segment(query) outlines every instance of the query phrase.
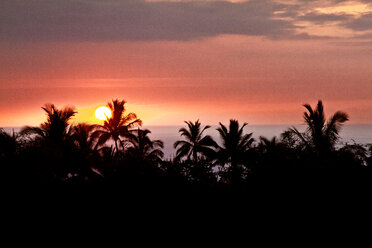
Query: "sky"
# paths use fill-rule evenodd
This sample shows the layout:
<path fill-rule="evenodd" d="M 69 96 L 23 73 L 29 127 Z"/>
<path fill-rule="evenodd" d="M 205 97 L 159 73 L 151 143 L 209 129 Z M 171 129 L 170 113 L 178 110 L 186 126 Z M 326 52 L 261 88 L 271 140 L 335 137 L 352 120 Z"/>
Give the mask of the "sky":
<path fill-rule="evenodd" d="M 232 118 L 254 125 L 263 124 L 302 124 L 303 104 L 308 103 L 314 106 L 319 98 L 323 101 L 328 115 L 338 110 L 346 111 L 350 116 L 350 124 L 372 124 L 372 1 L 314 0 L 186 1 L 97 0 L 0 0 L 0 126 L 38 125 L 46 119 L 41 107 L 46 103 L 54 103 L 57 107 L 74 106 L 78 112 L 73 122 L 99 123 L 94 114 L 95 109 L 116 98 L 127 100 L 127 111 L 136 113 L 146 125 L 182 125 L 185 120 L 199 120 L 205 124 L 225 123 Z"/>

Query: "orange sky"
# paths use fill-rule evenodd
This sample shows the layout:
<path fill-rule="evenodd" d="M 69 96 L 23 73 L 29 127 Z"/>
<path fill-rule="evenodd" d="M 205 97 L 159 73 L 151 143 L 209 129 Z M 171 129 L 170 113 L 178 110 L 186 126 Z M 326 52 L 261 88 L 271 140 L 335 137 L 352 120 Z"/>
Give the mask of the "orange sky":
<path fill-rule="evenodd" d="M 200 26 L 207 25 L 205 29 L 194 26 L 189 30 L 179 32 L 164 24 L 154 24 L 154 29 L 160 29 L 155 33 L 142 31 L 152 25 L 128 32 L 107 30 L 103 27 L 97 31 L 80 34 L 67 29 L 59 31 L 65 36 L 51 32 L 52 24 L 44 23 L 42 27 L 35 28 L 35 32 L 41 32 L 36 36 L 31 33 L 17 24 L 20 17 L 0 17 L 0 126 L 37 125 L 45 119 L 41 106 L 45 103 L 53 103 L 60 107 L 73 104 L 78 111 L 75 121 L 97 122 L 94 116 L 94 109 L 115 98 L 126 99 L 128 111 L 135 111 L 146 125 L 165 125 L 182 124 L 184 120 L 195 120 L 199 118 L 204 123 L 213 124 L 233 118 L 252 124 L 294 124 L 302 122 L 303 103 L 315 104 L 318 99 L 323 99 L 328 113 L 341 109 L 349 113 L 352 123 L 372 123 L 372 36 L 367 24 L 372 21 L 369 1 L 312 1 L 306 4 L 302 1 L 253 1 L 236 9 L 238 3 L 227 3 L 231 9 L 219 10 L 219 4 L 212 5 L 213 1 L 196 1 L 205 2 L 202 8 L 213 8 L 221 17 L 209 23 L 209 17 L 197 16 Z M 147 7 L 150 14 L 152 10 L 185 13 L 185 6 L 191 9 L 200 7 L 193 2 L 178 9 L 179 1 L 170 5 L 131 0 L 134 13 L 138 3 L 142 10 Z M 14 7 L 11 2 L 5 1 L 5 8 L 0 8 L 0 14 L 5 14 L 4 9 L 26 15 L 22 8 L 30 8 L 35 12 L 45 7 L 23 5 Z M 253 9 L 250 19 L 232 18 L 226 13 L 241 8 Z M 95 11 L 88 1 L 81 1 L 83 6 L 64 6 L 86 14 L 90 6 Z M 128 19 L 123 19 L 121 29 L 125 29 L 129 24 Z M 180 17 L 173 21 L 178 25 L 185 25 Z M 91 14 L 90 19 L 93 28 L 96 15 Z M 265 14 L 254 15 L 258 11 L 271 14 L 265 19 Z M 239 22 L 249 27 L 245 29 L 238 28 Z M 284 10 L 286 14 L 275 14 L 275 19 L 270 11 L 277 13 Z M 112 0 L 107 2 L 119 5 L 123 2 Z M 130 25 L 140 25 L 138 20 Z M 1 24 L 1 18 L 5 18 L 5 24 Z M 85 22 L 77 17 L 76 22 Z M 120 37 L 109 32 L 118 32 Z M 287 21 L 276 23 L 276 19 Z M 34 1 L 35 6 L 42 1 Z M 217 21 L 219 26 L 212 26 Z M 277 29 L 270 29 L 277 24 Z"/>

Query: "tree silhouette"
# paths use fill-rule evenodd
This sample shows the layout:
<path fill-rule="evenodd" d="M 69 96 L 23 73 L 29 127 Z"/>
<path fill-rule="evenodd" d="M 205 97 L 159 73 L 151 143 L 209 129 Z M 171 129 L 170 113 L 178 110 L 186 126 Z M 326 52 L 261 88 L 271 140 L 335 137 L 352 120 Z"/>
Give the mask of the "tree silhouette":
<path fill-rule="evenodd" d="M 43 182 L 57 182 L 59 183 L 74 173 L 77 166 L 76 156 L 76 149 L 71 137 L 71 127 L 69 122 L 76 113 L 73 107 L 66 107 L 62 109 L 58 109 L 52 104 L 46 104 L 42 109 L 46 112 L 47 120 L 38 127 L 31 127 L 27 126 L 21 129 L 21 135 L 30 135 L 31 139 L 26 149 L 28 161 L 27 161 L 33 167 L 27 168 Z"/>
<path fill-rule="evenodd" d="M 247 122 L 240 125 L 237 120 L 230 120 L 229 126 L 219 123 L 217 130 L 221 140 L 218 145 L 205 131 L 211 126 L 202 127 L 200 122 L 185 121 L 187 125 L 179 130 L 182 139 L 174 143 L 178 155 L 172 160 L 163 160 L 163 141 L 150 139 L 150 129 L 140 130 L 141 122 L 134 113 L 125 114 L 125 101 L 113 100 L 109 105 L 113 116 L 104 121 L 103 125 L 91 125 L 84 123 L 73 125 L 69 123 L 76 112 L 71 106 L 59 109 L 52 104 L 46 104 L 42 108 L 48 118 L 38 127 L 24 127 L 20 133 L 9 134 L 0 128 L 0 163 L 2 171 L 1 181 L 15 185 L 48 184 L 100 184 L 128 190 L 154 190 L 173 189 L 177 192 L 184 190 L 210 190 L 214 191 L 237 190 L 252 190 L 267 185 L 272 189 L 284 190 L 294 185 L 300 189 L 302 185 L 314 188 L 314 182 L 318 185 L 334 185 L 341 186 L 347 183 L 370 182 L 372 174 L 372 145 L 352 143 L 338 144 L 339 134 L 342 126 L 348 119 L 348 114 L 338 111 L 326 120 L 323 104 L 320 100 L 314 108 L 305 103 L 304 119 L 308 129 L 301 133 L 294 127 L 282 133 L 280 139 L 275 137 L 270 139 L 261 136 L 258 143 L 254 143 L 251 133 L 244 132 Z"/>
<path fill-rule="evenodd" d="M 177 149 L 176 154 L 176 159 L 179 159 L 185 157 L 190 160 L 192 156 L 192 160 L 195 165 L 198 161 L 198 154 L 209 155 L 213 153 L 214 151 L 213 147 L 216 147 L 216 143 L 211 136 L 207 135 L 203 136 L 204 131 L 211 127 L 207 125 L 201 130 L 201 124 L 198 119 L 195 123 L 188 121 L 184 121 L 187 125 L 188 129 L 184 128 L 179 129 L 179 133 L 186 139 L 184 140 L 180 140 L 175 142 L 173 147 Z"/>
<path fill-rule="evenodd" d="M 15 156 L 17 152 L 19 145 L 19 135 L 14 132 L 14 130 L 12 134 L 9 134 L 2 129 L 0 127 L 0 161 L 3 160 L 9 159 Z"/>
<path fill-rule="evenodd" d="M 1 172 L 0 179 L 2 183 L 13 183 L 17 180 L 19 183 L 20 176 L 19 172 L 23 169 L 19 165 L 20 154 L 22 149 L 23 141 L 21 136 L 13 130 L 11 134 L 7 132 L 0 128 L 0 164 Z"/>
<path fill-rule="evenodd" d="M 235 185 L 239 182 L 241 178 L 241 174 L 240 172 L 242 168 L 238 168 L 244 161 L 245 156 L 251 147 L 254 140 L 252 137 L 252 133 L 246 134 L 243 133 L 245 127 L 248 123 L 244 123 L 240 128 L 239 121 L 231 119 L 233 120 L 230 120 L 229 129 L 221 123 L 219 128 L 216 129 L 219 133 L 222 140 L 222 146 L 219 146 L 217 152 L 218 156 L 218 160 L 217 162 L 223 166 L 229 163 L 230 167 L 229 166 L 228 170 L 231 175 L 231 184 Z"/>
<path fill-rule="evenodd" d="M 309 104 L 302 105 L 307 109 L 307 112 L 304 112 L 304 118 L 307 129 L 305 133 L 300 133 L 294 126 L 290 130 L 291 132 L 298 136 L 307 147 L 313 149 L 318 155 L 323 156 L 328 152 L 334 149 L 334 147 L 339 138 L 339 133 L 341 129 L 343 123 L 349 120 L 347 113 L 341 111 L 337 111 L 328 121 L 326 121 L 323 104 L 321 100 L 319 100 L 316 107 L 313 110 Z"/>
<path fill-rule="evenodd" d="M 95 148 L 96 136 L 92 135 L 96 126 L 85 123 L 80 123 L 72 127 L 72 137 L 79 149 L 79 150 L 85 154 L 89 154 Z"/>
<path fill-rule="evenodd" d="M 56 108 L 54 104 L 46 104 L 41 108 L 47 113 L 47 121 L 41 124 L 40 127 L 33 127 L 27 126 L 21 129 L 21 135 L 36 135 L 36 138 L 40 139 L 48 143 L 59 144 L 66 140 L 70 138 L 70 129 L 69 122 L 72 117 L 77 113 L 72 107 L 66 107 L 60 110 Z"/>
<path fill-rule="evenodd" d="M 99 153 L 96 149 L 96 142 L 97 138 L 93 135 L 96 125 L 90 125 L 86 123 L 80 123 L 72 127 L 71 136 L 76 145 L 78 153 L 79 162 L 79 166 L 77 174 L 79 178 L 83 180 L 87 180 L 91 178 L 100 174 L 98 166 L 99 157 Z"/>
<path fill-rule="evenodd" d="M 138 128 L 137 130 L 133 130 L 129 136 L 129 142 L 133 145 L 127 151 L 133 155 L 141 161 L 150 162 L 156 164 L 160 164 L 164 155 L 161 149 L 165 146 L 161 140 L 151 140 L 149 136 L 148 136 L 151 132 L 149 129 L 142 130 Z"/>
<path fill-rule="evenodd" d="M 298 153 L 295 148 L 288 144 L 294 144 L 289 137 L 284 137 L 287 139 L 279 139 L 275 136 L 271 139 L 265 138 L 267 137 L 260 136 L 260 141 L 256 147 L 258 161 L 257 162 L 256 173 L 264 174 L 266 176 L 271 176 L 272 180 L 273 178 L 277 179 L 284 176 L 286 177 L 290 176 L 289 170 L 292 170 L 293 163 Z"/>
<path fill-rule="evenodd" d="M 267 138 L 263 136 L 261 136 L 259 137 L 260 141 L 260 146 L 262 146 L 266 151 L 270 151 L 275 150 L 278 145 L 278 141 L 276 136 L 275 136 L 270 140 Z"/>
<path fill-rule="evenodd" d="M 130 113 L 125 116 L 125 101 L 116 99 L 117 100 L 112 100 L 112 103 L 109 102 L 108 105 L 112 113 L 111 117 L 105 120 L 103 125 L 97 125 L 97 130 L 92 134 L 98 137 L 97 146 L 101 146 L 106 143 L 109 139 L 114 140 L 116 156 L 119 152 L 119 144 L 124 151 L 124 144 L 122 138 L 129 136 L 129 129 L 133 127 L 142 125 L 142 120 L 138 119 L 135 113 Z"/>

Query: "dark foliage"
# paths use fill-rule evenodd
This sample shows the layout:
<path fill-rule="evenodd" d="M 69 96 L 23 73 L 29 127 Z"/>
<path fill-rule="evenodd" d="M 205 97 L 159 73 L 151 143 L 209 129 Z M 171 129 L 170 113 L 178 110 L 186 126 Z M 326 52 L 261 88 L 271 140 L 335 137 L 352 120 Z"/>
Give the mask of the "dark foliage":
<path fill-rule="evenodd" d="M 125 101 L 113 100 L 109 105 L 113 113 L 101 126 L 82 123 L 73 126 L 69 122 L 76 112 L 73 108 L 58 109 L 52 104 L 45 105 L 43 109 L 47 115 L 47 120 L 38 127 L 24 127 L 20 133 L 9 134 L 0 129 L 0 162 L 2 169 L 2 182 L 8 185 L 90 185 L 108 186 L 128 192 L 140 189 L 153 192 L 170 191 L 201 192 L 251 192 L 258 188 L 276 192 L 292 190 L 321 188 L 326 185 L 343 188 L 347 186 L 367 186 L 372 178 L 372 146 L 361 144 L 339 144 L 338 139 L 341 126 L 348 118 L 348 114 L 338 111 L 326 122 L 322 101 L 319 101 L 315 109 L 306 104 L 304 118 L 307 129 L 303 134 L 293 127 L 279 136 L 270 139 L 263 137 L 256 141 L 252 137 L 252 133 L 245 133 L 246 123 L 241 126 L 237 120 L 230 120 L 228 127 L 220 123 L 217 130 L 221 137 L 218 143 L 203 132 L 211 126 L 202 127 L 200 122 L 185 122 L 187 127 L 179 130 L 183 140 L 177 141 L 174 145 L 177 150 L 177 156 L 172 160 L 163 160 L 163 142 L 149 138 L 150 130 L 140 130 L 141 121 L 134 113 L 124 114 Z"/>

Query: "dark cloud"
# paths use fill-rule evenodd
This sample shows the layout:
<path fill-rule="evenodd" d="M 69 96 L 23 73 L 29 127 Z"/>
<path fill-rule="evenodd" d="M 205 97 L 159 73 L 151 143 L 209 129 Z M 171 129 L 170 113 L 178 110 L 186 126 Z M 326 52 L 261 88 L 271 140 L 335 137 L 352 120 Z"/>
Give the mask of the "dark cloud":
<path fill-rule="evenodd" d="M 300 5 L 292 5 L 289 11 L 283 14 L 292 17 L 294 21 L 306 21 L 312 24 L 321 25 L 326 25 L 330 22 L 337 22 L 339 27 L 343 27 L 355 32 L 358 31 L 365 31 L 372 30 L 372 14 L 371 12 L 358 16 L 351 14 L 343 12 L 335 13 L 322 13 L 318 11 L 308 11 L 310 6 L 306 4 L 317 3 L 312 7 L 314 7 L 320 2 L 316 0 L 296 0 Z M 363 3 L 366 4 L 370 7 L 372 7 L 371 0 L 357 0 L 353 2 L 349 0 L 330 0 L 322 7 L 343 6 L 338 4 L 349 3 L 359 4 Z M 353 37 L 358 38 L 371 38 L 370 34 L 357 35 L 357 34 Z M 317 38 L 311 35 L 310 34 L 309 38 Z"/>
<path fill-rule="evenodd" d="M 361 31 L 372 30 L 372 13 L 368 13 L 370 14 L 365 14 L 351 22 L 345 24 L 346 27 L 357 31 Z"/>
<path fill-rule="evenodd" d="M 124 1 L 114 0 L 101 1 L 95 0 L 0 0 L 0 40 L 5 41 L 111 41 L 134 40 L 186 40 L 225 34 L 260 35 L 271 37 L 289 34 L 293 31 L 294 25 L 289 21 L 274 19 L 274 12 L 283 10 L 287 6 L 268 0 L 254 0 L 242 3 L 220 2 L 151 2 L 128 0 Z"/>
<path fill-rule="evenodd" d="M 316 0 L 296 0 L 296 4 L 287 4 L 279 3 L 275 0 L 252 0 L 247 2 L 235 3 L 223 1 L 156 2 L 148 2 L 140 0 L 0 0 L 0 41 L 94 41 L 142 41 L 165 40 L 189 40 L 226 34 L 264 36 L 274 39 L 304 39 L 321 38 L 303 32 L 297 22 L 304 21 L 321 26 L 330 22 L 338 22 L 340 26 L 356 31 L 362 31 L 372 29 L 372 14 L 366 14 L 357 19 L 348 13 L 327 14 L 310 10 L 318 5 L 322 1 Z M 331 0 L 327 2 L 328 6 L 339 4 L 347 0 Z M 360 0 L 359 2 L 370 3 L 370 0 Z"/>

